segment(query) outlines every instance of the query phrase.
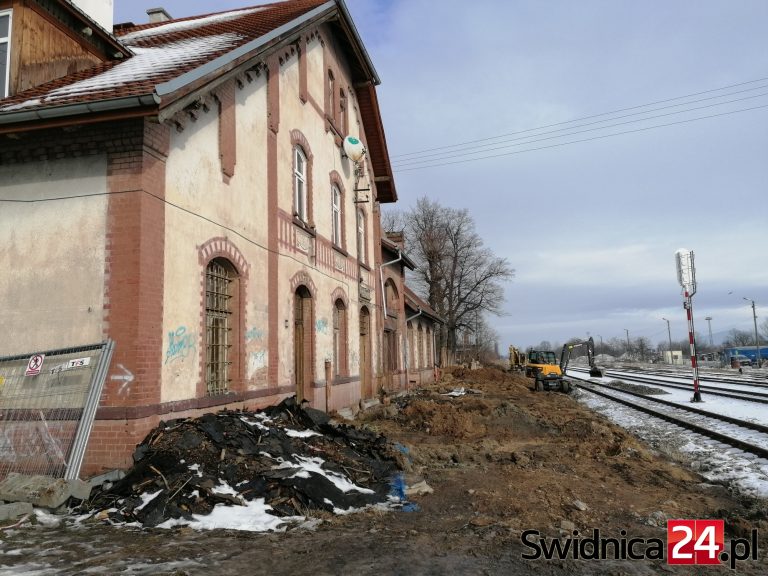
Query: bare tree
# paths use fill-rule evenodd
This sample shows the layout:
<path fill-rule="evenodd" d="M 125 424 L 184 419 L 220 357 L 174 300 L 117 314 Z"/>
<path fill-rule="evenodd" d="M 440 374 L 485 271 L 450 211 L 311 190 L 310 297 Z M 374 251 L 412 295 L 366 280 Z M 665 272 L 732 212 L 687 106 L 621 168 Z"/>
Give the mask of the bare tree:
<path fill-rule="evenodd" d="M 724 343 L 724 347 L 745 346 L 754 345 L 754 333 L 745 330 L 733 329 L 728 332 L 728 335 Z"/>
<path fill-rule="evenodd" d="M 497 257 L 486 247 L 475 229 L 474 221 L 466 209 L 455 209 L 442 206 L 437 202 L 422 196 L 415 207 L 403 215 L 407 251 L 417 264 L 415 289 L 423 294 L 431 305 L 445 320 L 445 342 L 449 350 L 455 352 L 457 344 L 457 332 L 463 329 L 472 329 L 478 316 L 487 313 L 499 315 L 502 311 L 503 295 L 502 282 L 512 278 L 514 274 L 506 259 Z"/>
<path fill-rule="evenodd" d="M 641 336 L 634 339 L 633 346 L 637 352 L 641 361 L 645 361 L 647 357 L 648 357 L 652 350 L 652 345 L 650 341 L 647 337 Z"/>

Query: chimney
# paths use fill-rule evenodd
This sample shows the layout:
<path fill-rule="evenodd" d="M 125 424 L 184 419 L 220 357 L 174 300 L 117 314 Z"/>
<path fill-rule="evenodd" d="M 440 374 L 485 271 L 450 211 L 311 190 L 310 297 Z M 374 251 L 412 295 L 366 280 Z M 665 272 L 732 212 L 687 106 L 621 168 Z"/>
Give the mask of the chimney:
<path fill-rule="evenodd" d="M 73 4 L 108 32 L 113 32 L 114 19 L 113 0 L 71 0 L 72 5 Z"/>
<path fill-rule="evenodd" d="M 150 23 L 156 23 L 168 21 L 172 19 L 171 15 L 162 7 L 147 9 L 146 12 L 148 14 Z"/>

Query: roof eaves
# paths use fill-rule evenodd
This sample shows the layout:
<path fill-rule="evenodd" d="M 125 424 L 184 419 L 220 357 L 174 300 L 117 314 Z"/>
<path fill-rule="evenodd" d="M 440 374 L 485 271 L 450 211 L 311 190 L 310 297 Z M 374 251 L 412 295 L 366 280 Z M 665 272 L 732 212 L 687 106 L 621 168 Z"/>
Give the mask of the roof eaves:
<path fill-rule="evenodd" d="M 403 250 L 400 246 L 393 242 L 383 237 L 381 239 L 381 245 L 385 248 L 390 251 L 394 254 L 398 254 L 405 266 L 412 270 L 418 269 L 415 263 Z"/>
<path fill-rule="evenodd" d="M 226 67 L 241 58 L 268 46 L 277 41 L 283 36 L 308 22 L 326 15 L 336 4 L 334 0 L 329 1 L 313 9 L 299 17 L 276 28 L 268 33 L 232 50 L 221 56 L 166 82 L 156 85 L 155 91 L 161 99 L 193 85 L 198 81 Z"/>
<path fill-rule="evenodd" d="M 159 99 L 155 94 L 146 94 L 144 95 L 82 103 L 76 103 L 53 107 L 43 108 L 32 110 L 23 110 L 0 113 L 0 125 L 18 124 L 37 121 L 43 121 L 74 116 L 91 113 L 98 113 L 122 111 L 134 108 L 153 106 L 157 106 Z"/>
<path fill-rule="evenodd" d="M 349 35 L 353 38 L 355 47 L 361 60 L 365 65 L 367 73 L 374 85 L 380 85 L 381 81 L 376 71 L 372 61 L 367 51 L 344 0 L 336 0 L 343 18 L 343 23 Z"/>

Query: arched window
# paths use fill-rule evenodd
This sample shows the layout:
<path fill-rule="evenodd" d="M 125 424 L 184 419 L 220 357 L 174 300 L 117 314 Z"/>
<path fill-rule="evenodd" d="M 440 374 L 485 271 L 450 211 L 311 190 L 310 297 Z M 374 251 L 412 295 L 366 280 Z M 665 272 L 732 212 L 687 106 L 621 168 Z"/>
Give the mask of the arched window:
<path fill-rule="evenodd" d="M 332 185 L 332 240 L 333 244 L 339 247 L 342 247 L 342 195 L 337 185 Z"/>
<path fill-rule="evenodd" d="M 234 299 L 236 293 L 238 277 L 236 270 L 230 261 L 224 258 L 215 258 L 208 263 L 206 270 L 205 308 L 206 342 L 205 370 L 206 374 L 206 390 L 208 395 L 226 394 L 229 390 L 232 377 L 230 368 L 233 362 L 232 354 L 233 346 L 232 335 L 236 333 L 236 325 Z"/>
<path fill-rule="evenodd" d="M 424 334 L 423 329 L 421 323 L 419 323 L 417 331 L 417 368 L 425 368 L 424 355 Z"/>
<path fill-rule="evenodd" d="M 336 118 L 336 85 L 333 73 L 329 69 L 327 79 L 327 116 L 334 122 Z"/>
<path fill-rule="evenodd" d="M 356 226 L 356 244 L 358 260 L 363 263 L 367 262 L 365 246 L 366 230 L 365 212 L 361 209 L 357 209 Z"/>
<path fill-rule="evenodd" d="M 297 218 L 303 222 L 308 222 L 308 202 L 307 179 L 307 158 L 305 153 L 300 146 L 294 146 L 294 213 Z"/>
<path fill-rule="evenodd" d="M 397 317 L 399 308 L 399 297 L 397 289 L 393 281 L 390 278 L 385 284 L 385 292 L 384 296 L 386 300 L 387 315 L 393 317 Z"/>
<path fill-rule="evenodd" d="M 339 111 L 338 128 L 342 135 L 345 135 L 347 132 L 347 97 L 345 92 L 342 88 L 339 92 Z"/>
<path fill-rule="evenodd" d="M 333 315 L 333 357 L 334 373 L 335 377 L 348 375 L 347 355 L 348 331 L 348 327 L 346 307 L 341 299 L 337 299 L 334 304 Z"/>

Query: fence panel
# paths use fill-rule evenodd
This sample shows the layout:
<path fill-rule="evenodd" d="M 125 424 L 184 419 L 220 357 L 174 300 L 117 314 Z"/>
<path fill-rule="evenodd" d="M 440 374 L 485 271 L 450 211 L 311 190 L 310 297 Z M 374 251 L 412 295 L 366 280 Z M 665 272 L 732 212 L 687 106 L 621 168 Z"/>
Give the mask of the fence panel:
<path fill-rule="evenodd" d="M 0 480 L 12 471 L 27 475 L 43 475 L 74 480 L 78 476 L 115 344 L 108 341 L 100 344 L 0 358 Z"/>

